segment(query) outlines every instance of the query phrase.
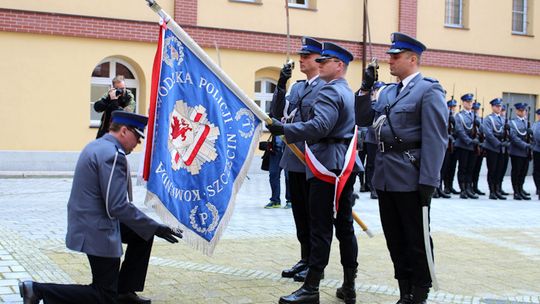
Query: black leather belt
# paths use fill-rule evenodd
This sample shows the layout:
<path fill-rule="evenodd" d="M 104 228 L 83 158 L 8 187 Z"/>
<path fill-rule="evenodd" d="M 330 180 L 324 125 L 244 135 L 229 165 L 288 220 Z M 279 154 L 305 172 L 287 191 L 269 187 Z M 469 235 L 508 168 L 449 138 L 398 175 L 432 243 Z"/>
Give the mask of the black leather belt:
<path fill-rule="evenodd" d="M 381 142 L 378 144 L 378 148 L 380 152 L 391 152 L 389 151 L 396 152 L 401 152 L 414 149 L 418 149 L 421 148 L 421 142 L 403 143 L 387 143 Z"/>
<path fill-rule="evenodd" d="M 350 144 L 351 139 L 339 138 L 321 138 L 323 139 L 319 140 L 319 143 L 334 144 L 340 143 L 343 144 Z"/>

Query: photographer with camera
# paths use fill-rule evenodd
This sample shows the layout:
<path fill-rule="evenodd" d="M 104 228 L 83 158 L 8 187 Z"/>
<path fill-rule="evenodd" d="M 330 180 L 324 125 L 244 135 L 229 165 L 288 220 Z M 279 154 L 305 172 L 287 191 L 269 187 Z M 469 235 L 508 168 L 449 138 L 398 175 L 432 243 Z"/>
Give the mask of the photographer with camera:
<path fill-rule="evenodd" d="M 112 86 L 106 94 L 94 104 L 94 110 L 99 113 L 103 112 L 99 129 L 96 138 L 99 138 L 108 133 L 111 119 L 111 113 L 116 110 L 126 110 L 133 113 L 134 107 L 134 96 L 130 90 L 126 88 L 124 77 L 123 75 L 118 75 L 112 79 Z"/>

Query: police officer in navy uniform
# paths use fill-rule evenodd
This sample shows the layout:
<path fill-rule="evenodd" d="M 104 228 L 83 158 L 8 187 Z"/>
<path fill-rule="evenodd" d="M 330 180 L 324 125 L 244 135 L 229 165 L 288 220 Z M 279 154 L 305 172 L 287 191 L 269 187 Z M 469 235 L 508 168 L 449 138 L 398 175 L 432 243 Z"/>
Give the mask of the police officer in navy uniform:
<path fill-rule="evenodd" d="M 476 135 L 473 135 L 473 129 L 477 127 L 474 125 L 476 116 L 472 110 L 473 94 L 469 93 L 461 97 L 463 108 L 456 116 L 456 127 L 455 125 L 456 135 L 455 147 L 458 158 L 458 180 L 461 192 L 460 194 L 460 198 L 467 199 L 467 198 L 478 199 L 478 195 L 474 194 L 472 187 L 472 169 L 474 166 L 476 159 L 475 149 L 479 144 L 479 140 Z"/>
<path fill-rule="evenodd" d="M 461 193 L 453 188 L 453 184 L 455 176 L 458 158 L 454 145 L 456 136 L 455 131 L 455 109 L 457 105 L 457 101 L 454 99 L 447 101 L 449 113 L 449 144 L 443 165 L 444 171 L 441 176 L 441 179 L 443 179 L 444 187 L 444 193 L 448 195 L 449 194 L 459 194 Z"/>
<path fill-rule="evenodd" d="M 511 116 L 512 113 L 512 109 L 510 109 L 510 113 L 511 114 L 507 115 L 507 107 L 503 103 L 501 110 L 501 117 L 505 117 L 505 133 L 508 134 L 504 142 L 503 153 L 503 168 L 498 178 L 498 190 L 501 195 L 506 196 L 510 195 L 509 193 L 503 190 L 502 185 L 504 178 L 506 174 L 509 163 L 509 157 L 508 150 L 511 143 L 509 135 L 510 131 L 510 128 L 508 116 Z"/>
<path fill-rule="evenodd" d="M 445 94 L 444 90 L 437 80 L 424 77 L 419 71 L 421 54 L 426 48 L 421 42 L 405 34 L 393 33 L 391 37 L 392 45 L 387 52 L 390 56 L 389 62 L 391 74 L 400 80 L 399 84 L 390 84 L 380 91 L 377 101 L 373 104 L 374 116 L 374 125 L 379 141 L 379 148 L 377 153 L 373 183 L 378 192 L 381 221 L 387 244 L 394 267 L 394 276 L 398 281 L 400 292 L 400 299 L 397 303 L 425 303 L 432 283 L 427 257 L 431 252 L 431 247 L 425 248 L 423 224 L 430 219 L 422 216 L 423 208 L 429 208 L 432 195 L 440 182 L 440 171 L 448 141 L 447 127 L 449 114 L 444 98 Z M 428 244 L 432 244 L 429 232 L 425 232 L 429 238 Z"/>
<path fill-rule="evenodd" d="M 69 249 L 87 254 L 92 273 L 92 285 L 64 285 L 26 281 L 19 284 L 21 295 L 25 304 L 36 303 L 43 299 L 45 303 L 118 303 L 150 303 L 150 299 L 143 299 L 134 293 L 118 298 L 119 279 L 130 280 L 128 284 L 140 283 L 138 278 L 125 278 L 130 275 L 139 277 L 143 274 L 142 285 L 137 287 L 142 290 L 154 234 L 174 244 L 179 241 L 174 237 L 182 237 L 181 231 L 172 229 L 158 223 L 146 215 L 132 204 L 132 191 L 130 171 L 126 156 L 133 150 L 144 136 L 144 131 L 148 117 L 124 111 L 113 111 L 109 133 L 87 145 L 81 153 L 76 166 L 71 194 L 68 203 L 68 221 L 66 244 Z M 132 240 L 138 237 L 140 246 L 135 246 L 135 251 L 127 252 L 121 268 L 122 243 L 127 238 Z"/>
<path fill-rule="evenodd" d="M 303 286 L 291 294 L 280 298 L 279 303 L 319 303 L 319 283 L 324 269 L 328 263 L 334 225 L 336 229 L 336 236 L 340 243 L 341 264 L 344 268 L 344 281 L 342 287 L 337 289 L 336 296 L 348 303 L 356 303 L 355 283 L 358 249 L 354 232 L 352 215 L 353 191 L 357 169 L 354 169 L 348 178 L 340 181 L 344 186 L 338 202 L 334 202 L 335 185 L 323 180 L 322 167 L 338 176 L 351 163 L 346 161 L 346 153 L 356 143 L 355 132 L 354 95 L 345 79 L 348 63 L 353 60 L 353 54 L 336 44 L 325 42 L 321 56 L 317 60 L 320 64 L 320 78 L 327 82 L 320 90 L 313 104 L 307 121 L 301 121 L 290 124 L 284 124 L 273 118 L 273 124 L 267 127 L 275 135 L 284 135 L 288 143 L 301 143 L 306 142 L 314 158 L 319 162 L 319 166 L 311 167 L 306 173 L 309 186 L 310 219 L 311 229 L 311 252 L 309 260 L 309 268 Z M 354 156 L 348 160 L 354 162 Z"/>
<path fill-rule="evenodd" d="M 457 162 L 457 158 L 455 158 L 454 147 L 455 120 L 453 110 L 457 104 L 457 100 L 452 99 L 447 102 L 447 106 L 449 111 L 448 122 L 448 143 L 443 162 L 441 169 L 441 184 L 432 197 L 437 198 L 451 198 L 450 190 L 446 190 L 451 186 L 447 186 L 445 177 L 452 175 L 449 183 L 451 185 L 453 181 L 453 174 L 449 173 L 451 167 L 455 171 L 455 167 Z M 442 185 L 443 181 L 445 181 L 445 187 L 443 190 Z M 453 158 L 455 160 L 452 167 L 452 162 Z"/>
<path fill-rule="evenodd" d="M 528 169 L 529 161 L 529 154 L 534 145 L 527 142 L 528 133 L 527 120 L 527 104 L 523 103 L 515 103 L 516 114 L 516 118 L 512 119 L 510 123 L 510 137 L 511 143 L 508 152 L 510 156 L 512 168 L 511 171 L 511 178 L 514 194 L 514 200 L 528 200 L 532 199 L 523 190 L 523 186 Z"/>
<path fill-rule="evenodd" d="M 366 180 L 370 188 L 370 199 L 379 199 L 375 188 L 372 184 L 374 170 L 375 166 L 375 162 L 377 147 L 377 141 L 375 131 L 373 126 L 369 126 L 365 141 L 366 143 L 367 157 L 366 164 L 365 168 Z M 385 86 L 384 82 L 377 81 L 373 85 L 371 92 L 371 98 L 373 101 L 376 97 L 376 95 L 381 88 Z"/>
<path fill-rule="evenodd" d="M 481 169 L 482 164 L 485 157 L 485 152 L 483 148 L 483 142 L 485 141 L 485 137 L 483 133 L 483 117 L 481 117 L 480 113 L 481 104 L 475 101 L 472 106 L 472 110 L 474 111 L 476 118 L 477 133 L 477 137 L 480 143 L 476 150 L 476 156 L 474 165 L 472 169 L 472 190 L 474 194 L 481 195 L 485 195 L 485 193 L 479 189 L 478 185 L 479 181 L 479 177 Z"/>
<path fill-rule="evenodd" d="M 504 164 L 504 157 L 505 149 L 509 146 L 509 142 L 505 139 L 505 119 L 502 115 L 502 98 L 496 98 L 490 101 L 492 108 L 492 113 L 484 118 L 483 126 L 483 130 L 485 137 L 483 147 L 486 153 L 487 175 L 487 179 L 490 192 L 489 199 L 497 200 L 496 199 L 506 200 L 506 197 L 500 193 L 500 186 L 499 182 L 504 175 L 505 171 Z"/>
<path fill-rule="evenodd" d="M 532 125 L 533 141 L 533 178 L 535 185 L 536 189 L 536 193 L 538 196 L 539 201 L 540 199 L 540 109 L 537 109 L 535 113 L 536 113 L 536 122 Z"/>
<path fill-rule="evenodd" d="M 288 63 L 282 68 L 276 89 L 273 96 L 271 110 L 271 116 L 286 123 L 303 122 L 308 120 L 312 106 L 320 89 L 326 82 L 319 77 L 319 65 L 315 60 L 322 53 L 322 43 L 310 37 L 302 37 L 302 46 L 298 53 L 300 57 L 300 70 L 307 76 L 307 80 L 300 80 L 293 84 L 288 95 L 286 97 L 286 82 L 291 76 L 292 68 Z M 309 184 L 306 179 L 306 167 L 290 149 L 286 147 L 279 165 L 290 174 L 288 179 L 291 196 L 293 217 L 295 221 L 297 236 L 301 250 L 301 260 L 292 267 L 282 271 L 282 277 L 293 277 L 297 281 L 303 281 L 307 272 L 311 248 L 310 242 L 309 207 L 308 201 L 309 195 Z M 305 147 L 301 144 L 296 145 L 303 152 Z"/>

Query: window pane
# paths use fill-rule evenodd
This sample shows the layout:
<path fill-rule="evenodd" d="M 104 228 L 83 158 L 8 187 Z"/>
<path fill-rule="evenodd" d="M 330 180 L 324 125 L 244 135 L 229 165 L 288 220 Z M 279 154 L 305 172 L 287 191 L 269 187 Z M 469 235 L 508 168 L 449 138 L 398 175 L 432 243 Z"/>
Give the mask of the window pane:
<path fill-rule="evenodd" d="M 446 0 L 445 19 L 445 23 L 448 25 L 457 25 L 461 26 L 461 0 Z"/>
<path fill-rule="evenodd" d="M 256 81 L 255 83 L 255 87 L 254 92 L 258 93 L 261 92 L 261 81 Z"/>
<path fill-rule="evenodd" d="M 266 107 L 265 111 L 266 113 L 270 113 L 271 103 L 271 101 L 267 101 L 266 104 L 265 109 Z"/>
<path fill-rule="evenodd" d="M 518 11 L 523 12 L 524 8 L 524 0 L 514 0 L 513 3 L 513 9 L 514 11 Z"/>
<path fill-rule="evenodd" d="M 513 26 L 512 30 L 515 32 L 524 32 L 523 23 L 523 14 L 515 12 L 514 14 L 513 12 Z"/>
<path fill-rule="evenodd" d="M 290 4 L 293 4 L 295 6 L 302 6 L 307 7 L 308 5 L 308 0 L 288 0 L 289 5 Z"/>
<path fill-rule="evenodd" d="M 268 93 L 273 92 L 272 89 L 272 83 L 268 81 L 265 81 L 265 91 L 263 92 Z"/>
<path fill-rule="evenodd" d="M 127 67 L 120 63 L 116 63 L 116 74 L 119 75 L 123 75 L 125 79 L 135 79 L 134 75 L 132 73 Z"/>
<path fill-rule="evenodd" d="M 260 100 L 254 100 L 254 101 L 260 108 L 261 102 Z"/>
<path fill-rule="evenodd" d="M 104 85 L 92 84 L 91 87 L 91 97 L 90 108 L 91 106 L 90 113 L 90 119 L 93 120 L 100 120 L 103 113 L 99 113 L 94 110 L 94 103 L 100 99 L 104 94 L 108 92 L 109 88 L 109 86 L 108 85 Z"/>
<path fill-rule="evenodd" d="M 110 74 L 110 65 L 108 61 L 97 66 L 96 67 L 92 73 L 92 77 L 103 77 L 108 78 L 110 77 L 109 72 Z"/>
<path fill-rule="evenodd" d="M 273 93 L 276 89 L 277 85 L 273 83 L 270 83 L 270 89 L 269 93 Z"/>

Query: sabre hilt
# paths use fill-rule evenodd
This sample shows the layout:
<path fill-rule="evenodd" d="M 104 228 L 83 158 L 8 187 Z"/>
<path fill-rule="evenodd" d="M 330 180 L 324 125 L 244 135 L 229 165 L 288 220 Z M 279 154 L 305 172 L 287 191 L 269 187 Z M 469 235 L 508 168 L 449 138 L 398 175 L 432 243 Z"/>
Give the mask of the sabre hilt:
<path fill-rule="evenodd" d="M 284 64 L 288 66 L 289 66 L 291 70 L 293 70 L 295 66 L 295 65 L 294 61 L 292 59 L 288 59 L 286 63 Z"/>
<path fill-rule="evenodd" d="M 373 72 L 374 70 L 374 78 L 376 82 L 378 79 L 378 71 L 379 67 L 377 58 L 374 57 L 370 63 L 368 65 L 369 68 L 370 66 L 374 67 Z"/>

